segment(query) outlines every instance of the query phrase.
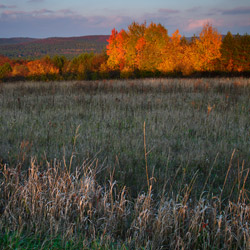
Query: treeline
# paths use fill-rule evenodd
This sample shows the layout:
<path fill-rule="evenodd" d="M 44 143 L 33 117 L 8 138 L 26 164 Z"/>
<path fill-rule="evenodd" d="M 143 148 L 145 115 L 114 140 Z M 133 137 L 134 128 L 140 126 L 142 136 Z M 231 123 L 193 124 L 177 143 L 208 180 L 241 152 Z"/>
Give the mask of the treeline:
<path fill-rule="evenodd" d="M 106 54 L 100 54 L 96 55 L 92 53 L 84 53 L 70 60 L 63 56 L 55 56 L 53 57 L 47 56 L 41 59 L 33 60 L 11 60 L 7 58 L 1 57 L 0 60 L 0 79 L 5 80 L 60 80 L 92 80 L 102 78 L 108 78 L 107 72 L 101 72 L 102 65 L 105 65 L 107 61 L 107 57 Z"/>
<path fill-rule="evenodd" d="M 186 76 L 195 72 L 213 72 L 217 71 L 228 72 L 242 72 L 250 70 L 250 35 L 239 36 L 241 35 L 233 36 L 229 31 L 222 41 L 221 34 L 209 24 L 204 25 L 199 37 L 193 37 L 189 43 L 186 38 L 181 36 L 177 29 L 170 38 L 167 30 L 160 24 L 151 23 L 150 25 L 133 23 L 129 26 L 127 31 L 123 30 L 118 32 L 114 29 L 109 39 L 107 49 L 108 60 L 107 64 L 110 69 L 118 69 L 122 72 L 130 72 L 135 70 L 167 73 L 172 72 L 180 72 Z"/>
<path fill-rule="evenodd" d="M 3 57 L 0 58 L 0 76 L 1 80 L 16 79 L 47 80 L 92 80 L 108 78 L 130 78 L 166 76 L 191 76 L 199 74 L 204 76 L 211 75 L 250 75 L 250 35 L 247 34 L 234 36 L 229 32 L 223 39 L 221 34 L 209 24 L 204 25 L 202 30 L 198 37 L 193 37 L 191 41 L 180 35 L 178 29 L 169 37 L 167 29 L 160 24 L 151 23 L 150 25 L 133 23 L 129 26 L 127 31 L 123 30 L 119 32 L 114 29 L 108 41 L 107 49 L 106 53 L 99 54 L 87 53 L 82 54 L 70 60 L 63 56 L 45 57 L 41 59 L 33 60 L 13 60 Z"/>

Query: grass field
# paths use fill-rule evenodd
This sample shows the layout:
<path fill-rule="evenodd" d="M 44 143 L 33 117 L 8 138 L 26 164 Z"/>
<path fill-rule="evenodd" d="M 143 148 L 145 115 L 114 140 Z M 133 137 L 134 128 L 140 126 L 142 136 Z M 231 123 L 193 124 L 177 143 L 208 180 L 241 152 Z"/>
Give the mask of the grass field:
<path fill-rule="evenodd" d="M 203 79 L 165 79 L 58 82 L 36 82 L 0 83 L 0 152 L 1 166 L 0 223 L 2 238 L 0 245 L 5 249 L 62 249 L 174 249 L 246 249 L 250 247 L 249 224 L 250 217 L 249 194 L 250 183 L 248 179 L 250 160 L 250 79 L 242 78 L 205 78 Z"/>

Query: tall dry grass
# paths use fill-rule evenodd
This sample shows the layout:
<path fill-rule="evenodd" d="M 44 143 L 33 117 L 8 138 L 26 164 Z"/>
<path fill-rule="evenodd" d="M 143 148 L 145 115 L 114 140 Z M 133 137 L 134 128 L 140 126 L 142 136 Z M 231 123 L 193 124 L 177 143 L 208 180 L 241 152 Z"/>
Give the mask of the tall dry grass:
<path fill-rule="evenodd" d="M 55 160 L 52 165 L 48 161 L 46 166 L 40 166 L 33 157 L 27 170 L 22 169 L 19 165 L 12 169 L 5 165 L 1 166 L 1 185 L 0 202 L 1 212 L 0 223 L 1 233 L 12 232 L 18 232 L 25 235 L 38 235 L 43 240 L 60 235 L 65 242 L 73 237 L 74 241 L 85 239 L 81 244 L 82 249 L 91 248 L 91 243 L 98 240 L 100 249 L 107 249 L 116 246 L 112 249 L 153 249 L 249 249 L 250 245 L 249 227 L 250 213 L 250 207 L 248 197 L 249 192 L 244 188 L 247 180 L 247 174 L 240 182 L 240 192 L 237 202 L 228 201 L 223 202 L 219 196 L 209 196 L 204 193 L 199 200 L 191 200 L 190 195 L 197 175 L 193 178 L 192 182 L 182 187 L 179 193 L 171 194 L 163 191 L 157 196 L 153 195 L 154 186 L 150 185 L 147 192 L 142 192 L 133 200 L 129 195 L 126 187 L 119 187 L 110 175 L 110 180 L 103 187 L 96 182 L 97 161 L 85 162 L 73 171 L 68 171 L 68 166 L 62 162 Z"/>

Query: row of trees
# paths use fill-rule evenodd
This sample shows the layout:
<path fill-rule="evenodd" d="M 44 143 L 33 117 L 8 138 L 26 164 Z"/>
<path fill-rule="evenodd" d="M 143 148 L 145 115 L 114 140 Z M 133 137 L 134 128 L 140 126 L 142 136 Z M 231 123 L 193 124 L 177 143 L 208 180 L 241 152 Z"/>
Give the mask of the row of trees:
<path fill-rule="evenodd" d="M 78 80 L 87 79 L 99 78 L 98 75 L 101 69 L 101 65 L 105 65 L 108 57 L 104 54 L 100 54 L 96 55 L 92 53 L 83 53 L 69 61 L 65 56 L 55 56 L 53 57 L 47 56 L 41 59 L 33 60 L 29 61 L 27 60 L 4 60 L 1 66 L 1 59 L 0 62 L 0 78 L 24 79 L 25 78 L 37 80 L 37 79 L 46 80 L 78 79 Z"/>
<path fill-rule="evenodd" d="M 127 31 L 123 30 L 119 32 L 114 29 L 108 41 L 107 51 L 108 59 L 107 64 L 110 69 L 118 69 L 122 71 L 132 71 L 136 69 L 144 71 L 177 72 L 181 72 L 184 74 L 188 74 L 199 71 L 236 71 L 240 72 L 245 71 L 249 71 L 250 67 L 250 35 L 239 36 L 241 35 L 233 36 L 229 31 L 222 41 L 222 35 L 209 24 L 204 25 L 199 37 L 193 37 L 190 42 L 179 34 L 178 29 L 170 36 L 165 28 L 160 24 L 151 23 L 150 25 L 133 23 L 129 26 Z"/>
<path fill-rule="evenodd" d="M 246 34 L 242 36 L 238 35 L 234 36 L 229 32 L 224 38 L 209 24 L 205 25 L 198 37 L 194 37 L 189 42 L 186 38 L 181 36 L 177 29 L 170 37 L 167 30 L 160 24 L 151 23 L 150 25 L 133 23 L 129 26 L 127 31 L 123 30 L 119 32 L 114 28 L 108 42 L 106 53 L 100 54 L 82 54 L 70 60 L 63 56 L 55 56 L 51 58 L 47 56 L 41 59 L 33 60 L 11 60 L 0 56 L 0 78 L 38 78 L 42 76 L 51 79 L 91 79 L 121 77 L 135 77 L 163 75 L 178 75 L 176 74 L 188 75 L 198 72 L 250 72 L 250 36 Z"/>

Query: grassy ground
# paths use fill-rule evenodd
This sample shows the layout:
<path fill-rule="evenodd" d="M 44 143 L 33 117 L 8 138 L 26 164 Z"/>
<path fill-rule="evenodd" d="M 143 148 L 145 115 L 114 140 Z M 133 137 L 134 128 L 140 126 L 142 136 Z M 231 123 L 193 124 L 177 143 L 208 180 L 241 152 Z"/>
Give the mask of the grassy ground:
<path fill-rule="evenodd" d="M 1 197 L 1 221 L 2 235 L 10 242 L 20 242 L 17 237 L 23 237 L 29 242 L 29 234 L 39 247 L 35 238 L 40 233 L 46 240 L 40 244 L 53 244 L 55 238 L 57 243 L 66 248 L 66 244 L 77 238 L 70 249 L 79 248 L 78 242 L 83 242 L 82 247 L 98 249 L 128 249 L 142 247 L 157 249 L 163 246 L 170 248 L 183 248 L 197 247 L 201 249 L 233 247 L 247 247 L 249 243 L 249 229 L 243 224 L 249 220 L 248 193 L 250 185 L 247 179 L 248 175 L 250 158 L 249 150 L 250 146 L 249 132 L 250 124 L 250 80 L 242 78 L 226 79 L 155 79 L 118 81 L 31 83 L 0 83 L 0 121 Z M 241 227 L 236 219 L 242 212 L 244 216 Z"/>

